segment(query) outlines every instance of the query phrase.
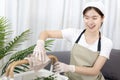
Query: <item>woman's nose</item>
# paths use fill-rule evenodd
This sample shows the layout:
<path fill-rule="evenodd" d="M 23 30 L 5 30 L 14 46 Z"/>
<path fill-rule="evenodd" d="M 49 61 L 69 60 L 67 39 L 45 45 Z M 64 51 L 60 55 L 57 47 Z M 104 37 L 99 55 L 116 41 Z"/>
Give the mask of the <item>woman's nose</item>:
<path fill-rule="evenodd" d="M 90 19 L 88 22 L 88 25 L 92 26 L 94 23 L 94 21 Z"/>

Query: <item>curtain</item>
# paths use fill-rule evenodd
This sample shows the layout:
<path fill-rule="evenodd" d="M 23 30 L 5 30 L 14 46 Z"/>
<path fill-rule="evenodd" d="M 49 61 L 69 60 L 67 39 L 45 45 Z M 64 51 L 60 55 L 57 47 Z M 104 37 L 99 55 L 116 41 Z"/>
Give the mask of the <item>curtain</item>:
<path fill-rule="evenodd" d="M 12 25 L 11 26 L 12 30 L 14 31 L 12 37 L 14 37 L 29 28 L 30 29 L 32 33 L 30 38 L 26 45 L 25 43 L 24 45 L 27 46 L 29 46 L 36 43 L 36 42 L 39 38 L 39 35 L 41 31 L 49 29 L 54 30 L 58 29 L 73 28 L 82 28 L 83 22 L 82 9 L 85 3 L 91 1 L 96 1 L 94 0 L 0 0 L 0 16 L 6 16 L 9 20 Z M 119 43 L 120 36 L 118 36 L 120 33 L 120 14 L 120 5 L 117 3 L 120 3 L 120 1 L 118 0 L 101 0 L 105 6 L 106 15 L 105 20 L 105 21 L 101 30 L 103 34 L 110 38 L 113 42 L 113 48 L 118 49 L 120 49 L 120 41 Z M 52 52 L 53 51 L 70 50 L 71 48 L 69 43 L 64 40 L 61 40 L 55 39 L 54 44 L 52 48 Z"/>

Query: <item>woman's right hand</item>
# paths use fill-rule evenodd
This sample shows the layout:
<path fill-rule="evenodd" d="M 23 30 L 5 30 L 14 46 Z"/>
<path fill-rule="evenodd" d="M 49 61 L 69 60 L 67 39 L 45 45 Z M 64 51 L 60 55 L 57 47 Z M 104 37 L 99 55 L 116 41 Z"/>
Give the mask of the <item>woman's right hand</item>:
<path fill-rule="evenodd" d="M 39 58 L 39 60 L 43 62 L 44 60 L 45 62 L 45 58 L 46 52 L 44 47 L 45 45 L 45 41 L 43 40 L 38 40 L 36 45 L 33 51 L 33 55 L 37 58 Z"/>

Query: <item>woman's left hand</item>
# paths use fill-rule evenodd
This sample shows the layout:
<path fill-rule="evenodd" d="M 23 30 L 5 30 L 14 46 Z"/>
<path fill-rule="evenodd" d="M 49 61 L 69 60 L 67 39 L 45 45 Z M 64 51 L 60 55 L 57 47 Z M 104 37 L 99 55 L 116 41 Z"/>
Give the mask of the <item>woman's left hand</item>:
<path fill-rule="evenodd" d="M 75 66 L 73 65 L 68 65 L 64 63 L 60 62 L 56 62 L 54 65 L 54 71 L 59 73 L 66 72 L 75 72 Z"/>

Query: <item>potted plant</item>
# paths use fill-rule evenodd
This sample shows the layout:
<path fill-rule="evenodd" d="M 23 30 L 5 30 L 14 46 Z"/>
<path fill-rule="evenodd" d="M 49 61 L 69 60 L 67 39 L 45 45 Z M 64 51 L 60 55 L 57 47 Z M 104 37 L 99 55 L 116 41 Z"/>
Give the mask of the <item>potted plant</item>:
<path fill-rule="evenodd" d="M 23 42 L 27 40 L 30 33 L 30 30 L 29 29 L 23 32 L 19 35 L 15 37 L 15 38 L 11 40 L 9 37 L 9 35 L 10 37 L 12 33 L 10 32 L 12 32 L 9 27 L 10 25 L 8 21 L 5 17 L 0 17 L 0 61 L 5 57 L 11 54 L 11 56 L 6 64 L 2 64 L 2 66 L 0 66 L 0 68 L 2 71 L 1 75 L 3 75 L 5 71 L 5 70 L 7 67 L 11 62 L 23 59 L 28 55 L 32 53 L 35 46 L 36 45 L 33 45 L 25 49 L 21 50 L 18 51 L 17 48 L 21 46 L 19 45 L 22 45 Z M 21 65 L 21 67 L 16 67 L 14 71 L 14 72 L 18 73 L 22 71 L 22 72 L 26 71 L 27 68 L 28 70 L 28 65 Z M 51 47 L 53 40 L 48 40 L 45 42 L 45 46 L 46 50 L 50 51 L 49 47 Z"/>

